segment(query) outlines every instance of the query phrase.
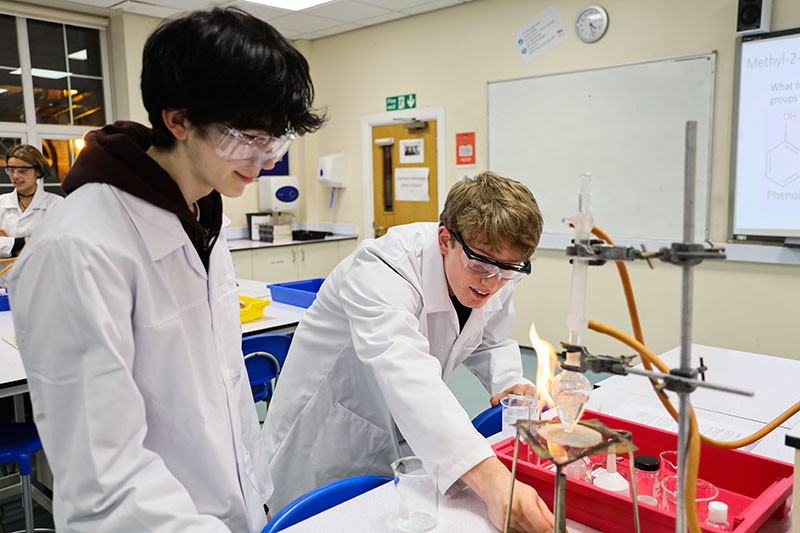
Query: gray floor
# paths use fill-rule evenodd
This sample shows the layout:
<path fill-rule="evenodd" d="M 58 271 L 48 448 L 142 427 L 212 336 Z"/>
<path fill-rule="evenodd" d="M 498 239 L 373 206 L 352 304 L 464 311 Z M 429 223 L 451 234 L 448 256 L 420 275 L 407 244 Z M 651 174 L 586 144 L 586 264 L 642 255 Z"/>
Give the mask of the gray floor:
<path fill-rule="evenodd" d="M 478 414 L 490 407 L 488 394 L 478 379 L 463 365 L 456 368 L 452 374 L 448 383 L 449 387 L 466 411 L 470 418 L 474 418 Z M 537 360 L 535 352 L 528 348 L 521 348 L 523 367 L 523 376 L 535 383 Z M 592 385 L 609 376 L 611 374 L 595 374 L 588 371 L 586 375 Z"/>

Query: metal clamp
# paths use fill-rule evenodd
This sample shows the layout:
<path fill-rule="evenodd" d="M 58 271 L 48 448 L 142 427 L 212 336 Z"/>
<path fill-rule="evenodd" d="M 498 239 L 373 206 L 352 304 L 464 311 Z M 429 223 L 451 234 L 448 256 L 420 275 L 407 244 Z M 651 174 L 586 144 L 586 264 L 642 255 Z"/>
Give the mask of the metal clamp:
<path fill-rule="evenodd" d="M 598 266 L 604 264 L 608 261 L 629 261 L 641 258 L 641 252 L 633 247 L 623 246 L 609 245 L 600 240 L 593 239 L 588 242 L 582 242 L 576 243 L 572 240 L 572 245 L 566 247 L 566 255 L 570 257 L 588 258 L 588 265 Z"/>
<path fill-rule="evenodd" d="M 598 373 L 610 373 L 618 375 L 634 374 L 649 377 L 659 391 L 665 389 L 677 392 L 692 392 L 699 387 L 706 388 L 748 396 L 753 396 L 754 392 L 717 384 L 705 382 L 705 373 L 708 369 L 702 360 L 699 368 L 686 370 L 676 369 L 671 369 L 669 374 L 636 368 L 632 366 L 633 356 L 622 356 L 618 357 L 591 354 L 584 346 L 565 343 L 559 343 L 564 351 L 556 354 L 561 359 L 565 359 L 567 352 L 575 352 L 580 353 L 580 365 L 569 365 L 562 361 L 558 365 L 563 369 L 583 373 L 587 370 Z M 702 381 L 697 379 L 698 374 L 702 376 Z M 660 384 L 654 380 L 661 380 Z"/>
<path fill-rule="evenodd" d="M 566 358 L 566 352 L 576 352 L 580 353 L 580 366 L 569 365 L 565 362 L 560 362 L 559 365 L 562 369 L 583 373 L 590 371 L 597 373 L 610 373 L 624 375 L 627 373 L 625 369 L 630 365 L 635 356 L 623 356 L 617 357 L 602 355 L 596 355 L 589 353 L 585 346 L 566 343 L 559 343 L 564 351 L 556 355 L 560 357 Z"/>
<path fill-rule="evenodd" d="M 681 266 L 693 266 L 700 263 L 705 259 L 718 260 L 727 259 L 723 248 L 717 247 L 712 244 L 707 248 L 702 244 L 673 243 L 670 248 L 660 248 L 658 255 L 661 261 Z"/>
<path fill-rule="evenodd" d="M 706 259 L 717 260 L 726 259 L 725 248 L 714 245 L 710 240 L 707 247 L 702 244 L 673 243 L 670 247 L 663 247 L 657 252 L 649 252 L 643 244 L 641 250 L 628 246 L 609 245 L 600 240 L 593 239 L 587 242 L 574 243 L 574 239 L 571 245 L 566 247 L 566 256 L 573 258 L 580 258 L 586 260 L 589 265 L 595 266 L 602 265 L 609 261 L 631 261 L 639 259 L 647 260 L 648 264 L 652 268 L 651 258 L 658 258 L 664 262 L 681 266 L 694 266 Z"/>

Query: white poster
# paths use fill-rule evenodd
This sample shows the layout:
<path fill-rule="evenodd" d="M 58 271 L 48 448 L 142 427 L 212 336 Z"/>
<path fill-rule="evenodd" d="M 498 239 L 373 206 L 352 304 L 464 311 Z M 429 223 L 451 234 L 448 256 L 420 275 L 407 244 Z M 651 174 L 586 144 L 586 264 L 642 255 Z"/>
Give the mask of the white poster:
<path fill-rule="evenodd" d="M 419 164 L 424 163 L 424 139 L 405 139 L 399 141 L 399 147 L 400 155 L 399 164 Z"/>
<path fill-rule="evenodd" d="M 524 63 L 528 64 L 565 40 L 567 35 L 561 15 L 555 2 L 539 14 L 528 21 L 520 28 L 513 33 Z"/>
<path fill-rule="evenodd" d="M 415 168 L 396 168 L 394 181 L 395 191 L 395 199 L 398 201 L 408 201 L 425 202 L 429 201 L 429 168 L 425 167 L 417 167 Z"/>

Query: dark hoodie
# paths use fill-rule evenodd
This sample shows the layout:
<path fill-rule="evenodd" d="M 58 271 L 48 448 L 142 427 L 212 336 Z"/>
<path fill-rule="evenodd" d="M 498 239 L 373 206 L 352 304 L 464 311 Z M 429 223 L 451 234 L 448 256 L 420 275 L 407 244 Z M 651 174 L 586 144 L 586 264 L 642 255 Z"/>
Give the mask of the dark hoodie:
<path fill-rule="evenodd" d="M 221 229 L 222 217 L 222 199 L 217 190 L 197 201 L 200 217 L 199 222 L 188 206 L 178 186 L 164 169 L 145 152 L 151 145 L 151 130 L 140 124 L 128 121 L 118 121 L 99 130 L 94 130 L 86 134 L 84 147 L 62 183 L 62 188 L 67 195 L 86 183 L 104 183 L 112 185 L 153 205 L 171 212 L 177 216 L 208 271 L 210 253 Z"/>

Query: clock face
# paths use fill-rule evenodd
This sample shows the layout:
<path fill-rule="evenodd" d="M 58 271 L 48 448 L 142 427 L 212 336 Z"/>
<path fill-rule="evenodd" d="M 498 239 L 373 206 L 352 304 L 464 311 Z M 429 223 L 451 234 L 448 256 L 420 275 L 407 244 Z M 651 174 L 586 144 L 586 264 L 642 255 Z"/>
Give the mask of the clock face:
<path fill-rule="evenodd" d="M 601 6 L 593 5 L 580 10 L 575 22 L 575 32 L 582 41 L 589 43 L 598 41 L 604 34 L 608 26 L 608 16 L 605 10 Z"/>

